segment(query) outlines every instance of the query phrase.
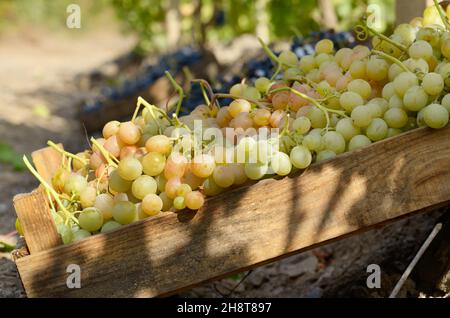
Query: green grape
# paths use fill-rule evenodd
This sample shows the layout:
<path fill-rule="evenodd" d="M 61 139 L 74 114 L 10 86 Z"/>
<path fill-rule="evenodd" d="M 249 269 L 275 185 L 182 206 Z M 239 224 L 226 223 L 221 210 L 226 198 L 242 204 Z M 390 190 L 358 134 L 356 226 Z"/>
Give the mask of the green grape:
<path fill-rule="evenodd" d="M 388 78 L 390 82 L 393 82 L 398 75 L 403 72 L 405 70 L 398 65 L 394 63 L 389 67 L 388 74 Z"/>
<path fill-rule="evenodd" d="M 319 65 L 319 66 L 328 61 L 331 61 L 333 59 L 331 55 L 323 53 L 319 53 L 315 58 L 317 65 Z"/>
<path fill-rule="evenodd" d="M 318 41 L 315 46 L 315 50 L 317 54 L 323 53 L 328 54 L 332 54 L 334 50 L 334 45 L 332 41 L 328 39 L 323 39 L 319 41 Z"/>
<path fill-rule="evenodd" d="M 442 41 L 441 50 L 440 50 L 443 56 L 444 55 L 448 60 L 450 57 L 450 38 L 447 38 Z"/>
<path fill-rule="evenodd" d="M 173 202 L 174 209 L 181 210 L 186 208 L 185 198 L 181 196 L 176 196 Z"/>
<path fill-rule="evenodd" d="M 446 108 L 449 113 L 450 113 L 450 94 L 446 94 L 443 98 L 441 102 L 441 105 L 445 108 Z"/>
<path fill-rule="evenodd" d="M 372 90 L 370 84 L 364 80 L 360 79 L 356 79 L 351 81 L 350 81 L 347 87 L 348 91 L 357 93 L 360 96 L 365 100 L 369 98 L 371 94 Z"/>
<path fill-rule="evenodd" d="M 79 230 L 73 232 L 73 242 L 78 241 L 88 237 L 92 235 L 91 234 L 90 232 L 83 229 L 79 229 Z"/>
<path fill-rule="evenodd" d="M 342 93 L 339 100 L 342 107 L 345 110 L 349 113 L 351 113 L 354 108 L 356 107 L 364 104 L 364 101 L 362 97 L 358 94 L 354 92 L 346 92 Z"/>
<path fill-rule="evenodd" d="M 307 147 L 299 145 L 300 146 L 296 146 L 291 150 L 289 158 L 293 166 L 300 169 L 304 169 L 310 165 L 312 160 L 312 156 L 310 151 Z"/>
<path fill-rule="evenodd" d="M 292 169 L 292 165 L 289 157 L 286 153 L 282 152 L 277 152 L 272 155 L 270 166 L 275 174 L 282 176 L 284 176 L 290 173 Z"/>
<path fill-rule="evenodd" d="M 344 152 L 346 147 L 346 143 L 344 137 L 338 132 L 333 131 L 329 131 L 323 136 L 322 141 L 325 149 L 327 149 L 331 150 L 337 154 L 343 153 Z"/>
<path fill-rule="evenodd" d="M 394 94 L 389 100 L 388 107 L 391 108 L 402 108 L 404 107 L 403 102 L 403 98 L 400 97 L 396 94 Z"/>
<path fill-rule="evenodd" d="M 366 65 L 366 69 L 367 77 L 371 80 L 377 81 L 381 81 L 388 77 L 388 73 L 389 67 L 388 63 L 383 59 L 376 56 L 372 56 L 369 60 Z"/>
<path fill-rule="evenodd" d="M 161 198 L 157 195 L 152 193 L 147 195 L 146 195 L 142 202 L 141 207 L 144 213 L 150 216 L 153 216 L 157 214 L 162 210 L 163 206 L 163 202 Z"/>
<path fill-rule="evenodd" d="M 85 188 L 80 193 L 80 202 L 83 208 L 86 208 L 94 206 L 97 195 L 97 190 L 92 186 L 88 186 Z"/>
<path fill-rule="evenodd" d="M 401 128 L 403 127 L 407 124 L 408 118 L 407 114 L 404 110 L 400 108 L 391 108 L 385 112 L 383 119 L 387 123 L 389 127 L 394 128 Z"/>
<path fill-rule="evenodd" d="M 320 134 L 315 133 L 311 134 L 311 132 L 306 136 L 305 136 L 302 142 L 302 145 L 312 151 L 318 151 L 322 149 L 322 138 Z"/>
<path fill-rule="evenodd" d="M 216 184 L 212 178 L 209 178 L 204 181 L 203 186 L 204 193 L 208 196 L 213 196 L 219 194 L 225 190 Z"/>
<path fill-rule="evenodd" d="M 376 141 L 381 140 L 387 137 L 388 130 L 388 126 L 384 120 L 380 118 L 374 118 L 369 125 L 366 130 L 366 134 L 372 141 Z"/>
<path fill-rule="evenodd" d="M 338 122 L 336 126 L 336 131 L 342 135 L 346 141 L 348 141 L 354 136 L 360 134 L 360 128 L 354 125 L 352 119 L 348 118 L 343 118 L 338 121 Z"/>
<path fill-rule="evenodd" d="M 83 176 L 76 174 L 71 174 L 67 179 L 64 186 L 64 192 L 69 195 L 70 195 L 74 194 L 72 193 L 79 194 L 86 188 L 88 184 L 86 180 Z"/>
<path fill-rule="evenodd" d="M 314 105 L 307 114 L 306 117 L 310 120 L 312 129 L 313 128 L 322 128 L 326 127 L 326 117 L 323 111 L 318 108 Z"/>
<path fill-rule="evenodd" d="M 283 73 L 283 78 L 288 79 L 295 78 L 302 75 L 301 70 L 296 67 L 286 69 Z M 246 97 L 248 97 L 247 95 Z"/>
<path fill-rule="evenodd" d="M 371 140 L 366 136 L 364 135 L 355 135 L 350 141 L 348 145 L 348 150 L 350 151 L 366 146 L 371 144 Z"/>
<path fill-rule="evenodd" d="M 73 233 L 70 227 L 66 225 L 63 223 L 57 225 L 57 231 L 61 236 L 63 243 L 64 244 L 68 244 L 72 241 L 73 237 Z"/>
<path fill-rule="evenodd" d="M 255 86 L 258 91 L 263 94 L 266 94 L 271 84 L 271 82 L 268 78 L 264 77 L 259 77 L 255 82 Z"/>
<path fill-rule="evenodd" d="M 121 224 L 115 221 L 110 220 L 103 225 L 101 229 L 101 233 L 105 233 L 110 232 L 122 226 L 121 225 Z"/>
<path fill-rule="evenodd" d="M 418 85 L 418 81 L 417 76 L 410 72 L 402 72 L 394 79 L 393 83 L 395 91 L 399 97 L 403 97 L 405 93 L 410 87 Z"/>
<path fill-rule="evenodd" d="M 278 58 L 279 60 L 282 64 L 292 66 L 297 65 L 298 61 L 298 59 L 297 55 L 293 52 L 289 50 L 288 50 L 281 52 L 281 53 Z"/>
<path fill-rule="evenodd" d="M 437 95 L 441 93 L 444 88 L 444 82 L 440 74 L 434 73 L 428 73 L 423 77 L 422 82 L 422 86 L 426 93 L 430 95 Z"/>
<path fill-rule="evenodd" d="M 239 83 L 232 86 L 229 92 L 232 95 L 239 96 L 243 96 L 244 91 L 247 86 L 248 85 L 241 83 Z"/>
<path fill-rule="evenodd" d="M 185 203 L 188 208 L 192 210 L 197 210 L 201 208 L 204 204 L 204 200 L 205 202 L 203 195 L 198 191 L 193 191 L 186 195 L 185 199 Z"/>
<path fill-rule="evenodd" d="M 446 108 L 439 104 L 432 104 L 424 108 L 423 117 L 424 121 L 428 127 L 434 128 L 437 129 L 442 128 L 446 126 L 449 120 L 449 114 Z"/>
<path fill-rule="evenodd" d="M 331 150 L 327 149 L 320 151 L 317 153 L 316 160 L 318 162 L 324 161 L 335 157 L 336 155 L 336 153 Z"/>
<path fill-rule="evenodd" d="M 401 130 L 397 128 L 388 128 L 387 138 L 388 137 L 392 137 L 398 135 L 402 133 L 402 130 Z"/>
<path fill-rule="evenodd" d="M 92 207 L 90 208 L 84 209 L 80 214 L 78 218 L 80 227 L 85 230 L 90 232 L 94 232 L 100 229 L 103 223 L 103 214 L 96 208 Z"/>
<path fill-rule="evenodd" d="M 245 98 L 257 100 L 261 98 L 261 94 L 260 93 L 256 88 L 251 86 L 247 86 L 244 91 L 243 97 Z"/>
<path fill-rule="evenodd" d="M 245 171 L 245 173 L 249 179 L 256 180 L 258 180 L 264 177 L 264 176 L 268 171 L 268 165 L 263 163 L 245 163 L 244 167 Z"/>
<path fill-rule="evenodd" d="M 104 193 L 105 194 L 100 194 L 96 197 L 94 205 L 95 209 L 96 208 L 102 213 L 104 220 L 108 220 L 112 218 L 112 210 L 114 206 L 114 199 L 110 194 Z"/>
<path fill-rule="evenodd" d="M 173 200 L 169 198 L 165 192 L 161 192 L 159 195 L 160 198 L 163 204 L 162 209 L 162 211 L 169 211 L 170 209 L 173 205 Z"/>
<path fill-rule="evenodd" d="M 367 105 L 369 106 L 373 104 L 377 105 L 379 110 L 381 111 L 381 117 L 389 107 L 389 104 L 387 100 L 383 98 L 379 97 L 376 97 L 369 101 L 369 102 Z M 374 110 L 372 108 L 371 113 L 374 112 L 374 116 L 375 114 Z M 377 115 L 376 117 L 378 117 Z"/>
<path fill-rule="evenodd" d="M 374 102 L 375 103 L 369 103 L 364 107 L 367 107 L 370 114 L 371 118 L 381 118 L 384 113 L 382 108 L 378 104 Z"/>
<path fill-rule="evenodd" d="M 112 214 L 115 221 L 123 225 L 128 224 L 132 222 L 136 219 L 137 213 L 136 206 L 132 202 L 126 201 L 120 201 L 115 204 L 112 211 Z"/>
<path fill-rule="evenodd" d="M 400 24 L 395 28 L 394 33 L 395 34 L 399 35 L 402 39 L 402 43 L 408 46 L 412 44 L 416 38 L 416 35 L 417 31 L 415 27 L 410 24 L 406 23 L 402 23 L 404 24 Z"/>
<path fill-rule="evenodd" d="M 123 159 L 122 159 L 119 164 L 117 170 L 121 178 L 128 181 L 133 181 L 137 179 L 142 173 L 143 168 L 142 165 L 138 159 L 132 157 L 128 157 Z"/>
<path fill-rule="evenodd" d="M 310 119 L 304 116 L 299 116 L 301 117 L 296 118 L 293 123 L 293 126 L 292 126 L 295 132 L 299 134 L 303 134 L 307 133 L 310 129 L 311 128 L 311 124 Z"/>
<path fill-rule="evenodd" d="M 410 111 L 419 111 L 424 107 L 427 105 L 429 97 L 424 89 L 424 88 L 417 86 L 413 86 L 408 89 L 405 93 L 404 97 L 403 98 L 403 104 L 404 108 Z"/>
<path fill-rule="evenodd" d="M 408 49 L 408 54 L 409 54 L 411 58 L 418 59 L 422 58 L 426 60 L 426 59 L 430 58 L 433 54 L 433 49 L 431 45 L 427 42 L 423 40 L 417 40 L 416 42 L 412 43 L 410 47 Z"/>
<path fill-rule="evenodd" d="M 121 178 L 117 170 L 113 170 L 110 175 L 108 180 L 109 186 L 109 188 L 115 192 L 121 193 L 125 193 L 126 192 L 131 188 L 132 182 L 130 181 L 125 180 Z"/>
<path fill-rule="evenodd" d="M 160 174 L 164 171 L 166 160 L 165 156 L 159 153 L 155 152 L 150 152 L 142 158 L 142 162 L 143 172 L 147 175 L 152 176 L 156 176 Z"/>
<path fill-rule="evenodd" d="M 428 73 L 429 69 L 429 66 L 427 62 L 423 59 L 413 59 L 411 58 L 403 62 L 404 64 L 411 72 L 416 73 Z"/>
<path fill-rule="evenodd" d="M 390 82 L 385 85 L 384 86 L 382 90 L 382 97 L 387 101 L 393 96 L 395 95 L 395 91 L 394 86 L 392 82 Z"/>
<path fill-rule="evenodd" d="M 155 179 L 153 177 L 145 175 L 142 175 L 135 180 L 132 185 L 132 193 L 134 197 L 141 200 L 148 194 L 152 193 L 156 193 L 157 189 L 157 183 Z"/>
<path fill-rule="evenodd" d="M 299 65 L 300 69 L 306 74 L 313 70 L 318 66 L 313 55 L 307 55 L 302 58 L 301 59 Z"/>
<path fill-rule="evenodd" d="M 372 120 L 371 113 L 368 107 L 364 106 L 356 106 L 351 113 L 351 117 L 353 121 L 353 124 L 358 127 L 363 128 L 368 126 Z"/>
<path fill-rule="evenodd" d="M 432 47 L 436 47 L 438 46 L 440 42 L 440 38 L 439 31 L 436 29 L 429 27 L 425 27 L 419 29 L 416 35 L 416 41 L 419 40 L 423 40 L 429 43 Z M 427 20 L 425 19 L 424 23 Z"/>
<path fill-rule="evenodd" d="M 161 174 L 157 176 L 156 175 L 155 179 L 157 183 L 157 188 L 159 192 L 163 192 L 165 191 L 165 187 L 167 182 L 167 179 L 163 176 L 165 175 Z"/>
<path fill-rule="evenodd" d="M 217 185 L 223 188 L 227 188 L 234 184 L 234 175 L 231 170 L 232 169 L 228 166 L 216 166 L 216 168 L 215 168 L 212 176 L 214 180 Z"/>
<path fill-rule="evenodd" d="M 16 230 L 20 236 L 23 236 L 24 235 L 22 227 L 19 219 L 17 217 L 16 219 L 15 226 Z"/>

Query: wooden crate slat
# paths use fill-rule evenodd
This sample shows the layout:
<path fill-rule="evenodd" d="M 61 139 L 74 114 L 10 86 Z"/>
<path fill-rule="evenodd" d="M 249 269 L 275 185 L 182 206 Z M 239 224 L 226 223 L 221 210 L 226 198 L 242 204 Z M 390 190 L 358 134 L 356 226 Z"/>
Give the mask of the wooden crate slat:
<path fill-rule="evenodd" d="M 63 297 L 144 297 L 170 294 L 194 285 L 281 258 L 306 249 L 392 221 L 418 211 L 450 202 L 450 126 L 440 130 L 422 128 L 377 143 L 310 167 L 303 173 L 277 180 L 266 180 L 251 186 L 233 190 L 208 200 L 206 206 L 197 212 L 168 213 L 123 227 L 113 232 L 94 236 L 79 242 L 30 255 L 16 261 L 28 297 L 52 296 Z M 72 263 L 81 267 L 81 289 L 70 289 L 66 287 L 67 267 Z"/>
<path fill-rule="evenodd" d="M 46 181 L 50 182 L 55 173 L 60 166 L 62 159 L 62 155 L 51 147 L 48 147 L 32 152 L 32 158 L 36 169 L 39 173 Z M 63 149 L 63 145 L 61 144 L 56 145 L 62 149 Z"/>
<path fill-rule="evenodd" d="M 42 188 L 29 194 L 23 194 L 15 196 L 13 201 L 16 212 L 21 224 L 29 251 L 34 253 L 49 249 L 62 244 L 59 234 L 58 234 L 47 202 L 47 198 Z M 37 170 L 42 177 L 49 182 L 56 171 L 60 166 L 62 158 L 61 154 L 49 147 L 31 153 L 33 161 Z M 59 147 L 64 148 L 59 143 Z"/>
<path fill-rule="evenodd" d="M 46 196 L 42 190 L 37 190 L 28 194 L 23 194 L 15 196 L 13 201 L 16 213 L 20 221 L 28 249 L 32 253 L 36 253 L 41 251 L 48 250 L 62 244 L 59 234 L 57 232 L 48 204 Z"/>

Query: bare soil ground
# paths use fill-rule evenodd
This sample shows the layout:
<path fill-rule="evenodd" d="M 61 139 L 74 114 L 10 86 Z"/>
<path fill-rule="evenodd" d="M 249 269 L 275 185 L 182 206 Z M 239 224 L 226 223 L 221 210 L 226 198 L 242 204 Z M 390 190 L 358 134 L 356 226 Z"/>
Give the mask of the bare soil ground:
<path fill-rule="evenodd" d="M 13 145 L 18 153 L 28 153 L 45 146 L 48 139 L 63 143 L 71 151 L 76 151 L 86 146 L 86 138 L 76 117 L 77 111 L 76 107 L 80 99 L 87 92 L 78 91 L 75 85 L 75 76 L 93 69 L 130 49 L 134 39 L 121 36 L 118 32 L 112 31 L 62 37 L 55 35 L 49 36 L 30 30 L 25 34 L 0 38 L 0 141 Z M 239 278 L 229 278 L 195 288 L 179 296 L 186 297 L 387 297 L 395 284 L 441 214 L 442 210 L 412 217 L 381 229 L 376 229 L 355 237 L 351 237 L 259 268 L 250 273 L 246 279 L 236 287 Z M 15 194 L 31 191 L 38 184 L 28 172 L 14 172 L 10 166 L 0 164 L 0 240 L 15 242 L 14 227 L 15 214 L 12 207 L 12 199 Z M 23 297 L 24 293 L 14 265 L 8 254 L 0 254 L 0 297 Z M 369 289 L 366 285 L 368 264 L 379 264 L 382 272 L 380 289 Z M 399 297 L 417 297 L 419 293 L 413 280 L 409 279 Z M 39 115 L 35 108 L 43 106 L 49 110 L 49 116 Z"/>

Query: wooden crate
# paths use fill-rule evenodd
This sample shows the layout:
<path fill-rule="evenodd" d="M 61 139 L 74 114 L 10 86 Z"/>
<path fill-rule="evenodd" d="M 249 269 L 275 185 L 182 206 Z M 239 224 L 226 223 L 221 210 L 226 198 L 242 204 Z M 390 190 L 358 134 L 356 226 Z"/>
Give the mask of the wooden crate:
<path fill-rule="evenodd" d="M 192 286 L 242 271 L 354 234 L 388 223 L 418 212 L 426 211 L 450 203 L 450 125 L 441 130 L 421 128 L 311 166 L 304 171 L 278 180 L 270 179 L 232 190 L 207 200 L 205 206 L 197 212 L 187 211 L 167 213 L 122 227 L 113 232 L 97 235 L 69 245 L 62 245 L 49 215 L 49 210 L 40 191 L 18 196 L 13 200 L 21 223 L 30 254 L 17 259 L 16 263 L 28 297 L 149 297 L 172 294 Z M 33 154 L 36 167 L 48 178 L 54 170 L 57 155 L 51 150 L 46 149 Z M 81 267 L 81 289 L 69 289 L 66 284 L 67 268 L 72 263 Z"/>

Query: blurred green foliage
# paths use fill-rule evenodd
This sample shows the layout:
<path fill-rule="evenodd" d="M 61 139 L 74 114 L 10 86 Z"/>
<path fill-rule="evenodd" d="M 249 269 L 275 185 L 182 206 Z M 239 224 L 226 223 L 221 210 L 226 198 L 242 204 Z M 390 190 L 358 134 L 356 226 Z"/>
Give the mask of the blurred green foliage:
<path fill-rule="evenodd" d="M 321 13 L 319 9 L 318 0 L 95 0 L 60 0 L 56 1 L 42 0 L 0 0 L 0 30 L 18 21 L 46 25 L 52 28 L 65 28 L 66 10 L 67 4 L 76 3 L 80 5 L 82 12 L 82 29 L 94 23 L 96 15 L 105 11 L 113 10 L 121 24 L 128 30 L 137 34 L 139 39 L 138 49 L 142 51 L 159 50 L 168 49 L 167 24 L 180 25 L 180 44 L 195 42 L 201 44 L 212 40 L 228 41 L 242 34 L 256 32 L 262 13 L 267 17 L 269 35 L 271 40 L 290 37 L 296 33 L 305 35 L 312 31 L 321 30 Z M 331 0 L 334 8 L 338 22 L 337 29 L 347 30 L 355 25 L 370 4 L 376 4 L 380 8 L 381 32 L 393 26 L 395 12 L 394 7 L 395 0 Z M 166 16 L 169 9 L 176 10 L 179 21 L 169 21 Z M 262 7 L 264 12 L 257 9 Z"/>
<path fill-rule="evenodd" d="M 15 151 L 11 145 L 4 143 L 0 143 L 0 163 L 10 164 L 12 166 L 15 171 L 22 171 L 26 169 L 26 167 L 20 155 Z"/>

